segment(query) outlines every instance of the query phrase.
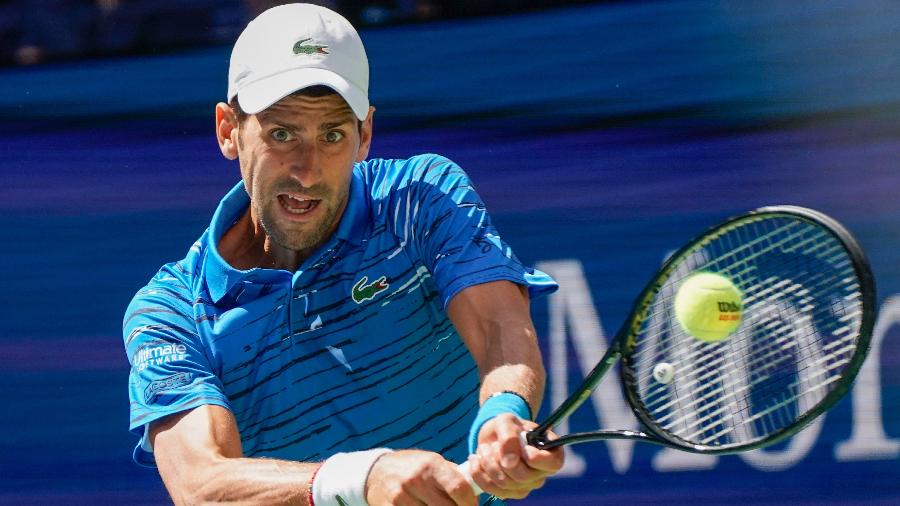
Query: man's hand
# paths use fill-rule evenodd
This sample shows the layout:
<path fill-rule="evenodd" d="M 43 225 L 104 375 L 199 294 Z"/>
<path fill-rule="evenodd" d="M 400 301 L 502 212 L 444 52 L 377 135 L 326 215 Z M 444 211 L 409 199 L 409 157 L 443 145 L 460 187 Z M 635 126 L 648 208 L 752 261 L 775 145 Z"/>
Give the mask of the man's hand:
<path fill-rule="evenodd" d="M 547 477 L 560 470 L 564 462 L 563 449 L 541 450 L 528 445 L 523 448 L 520 439 L 520 433 L 538 427 L 534 422 L 521 419 L 511 414 L 501 414 L 484 424 L 479 432 L 479 444 L 476 454 L 469 457 L 469 464 L 473 479 L 484 491 L 498 497 L 520 499 L 525 497 L 533 490 L 541 487 Z"/>
<path fill-rule="evenodd" d="M 367 481 L 366 498 L 370 506 L 395 505 L 399 506 L 416 505 L 441 506 L 477 506 L 477 499 L 465 478 L 458 470 L 456 464 L 447 461 L 438 454 L 424 451 L 408 450 L 383 455 L 375 463 L 369 473 Z"/>

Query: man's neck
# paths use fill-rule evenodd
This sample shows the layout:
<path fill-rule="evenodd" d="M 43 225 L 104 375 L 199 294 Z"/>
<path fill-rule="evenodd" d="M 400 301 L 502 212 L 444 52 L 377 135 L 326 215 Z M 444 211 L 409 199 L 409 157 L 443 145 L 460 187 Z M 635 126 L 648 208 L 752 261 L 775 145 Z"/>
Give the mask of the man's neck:
<path fill-rule="evenodd" d="M 252 213 L 249 207 L 242 217 L 224 233 L 217 246 L 220 256 L 232 267 L 239 270 L 248 270 L 254 268 L 280 269 L 292 272 L 296 271 L 302 261 L 309 257 L 311 251 L 299 251 L 289 250 L 275 244 L 258 223 L 258 220 L 253 220 Z"/>

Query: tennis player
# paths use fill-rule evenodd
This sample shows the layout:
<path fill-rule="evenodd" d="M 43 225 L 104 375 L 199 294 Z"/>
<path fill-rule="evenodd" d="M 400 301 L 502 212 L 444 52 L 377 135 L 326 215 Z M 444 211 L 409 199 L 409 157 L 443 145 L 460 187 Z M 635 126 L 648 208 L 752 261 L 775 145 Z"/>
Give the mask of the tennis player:
<path fill-rule="evenodd" d="M 517 438 L 540 406 L 545 376 L 529 311 L 529 299 L 557 288 L 546 274 L 522 265 L 499 235 L 465 173 L 455 163 L 434 154 L 399 160 L 368 159 L 374 110 L 368 102 L 368 60 L 358 34 L 344 18 L 325 8 L 300 3 L 269 9 L 248 25 L 234 46 L 230 62 L 228 102 L 216 104 L 216 133 L 220 150 L 227 159 L 239 161 L 241 180 L 222 199 L 207 229 L 182 260 L 165 265 L 133 299 L 124 318 L 124 341 L 130 361 L 130 430 L 141 438 L 133 456 L 138 463 L 157 467 L 174 503 L 238 502 L 248 504 L 380 505 L 384 504 L 475 505 L 478 500 L 456 464 L 468 460 L 474 481 L 487 492 L 502 498 L 523 498 L 563 465 L 562 452 L 523 448 Z"/>

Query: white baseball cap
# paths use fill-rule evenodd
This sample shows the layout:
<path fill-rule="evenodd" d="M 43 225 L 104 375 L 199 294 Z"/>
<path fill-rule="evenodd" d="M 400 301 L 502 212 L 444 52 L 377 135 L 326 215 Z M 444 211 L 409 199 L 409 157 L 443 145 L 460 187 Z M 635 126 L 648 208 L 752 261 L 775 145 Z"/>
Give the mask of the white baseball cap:
<path fill-rule="evenodd" d="M 344 17 L 326 8 L 310 4 L 288 4 L 270 8 L 251 21 L 238 38 L 232 50 L 229 72 L 228 101 L 237 96 L 241 109 L 250 115 L 260 112 L 291 93 L 310 86 L 323 85 L 333 89 L 342 96 L 361 121 L 367 117 L 369 107 L 368 94 L 369 72 L 367 56 L 358 33 Z"/>

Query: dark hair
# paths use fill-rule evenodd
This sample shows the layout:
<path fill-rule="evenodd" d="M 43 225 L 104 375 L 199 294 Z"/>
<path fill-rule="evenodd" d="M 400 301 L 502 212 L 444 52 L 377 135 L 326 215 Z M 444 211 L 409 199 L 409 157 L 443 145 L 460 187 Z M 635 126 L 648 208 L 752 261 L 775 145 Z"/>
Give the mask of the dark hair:
<path fill-rule="evenodd" d="M 337 92 L 328 86 L 322 85 L 316 85 L 296 91 L 288 96 L 298 97 L 300 96 L 316 98 L 337 94 Z M 234 112 L 238 123 L 243 122 L 249 115 L 241 109 L 236 96 L 228 103 Z M 361 129 L 361 122 L 358 122 L 360 127 Z"/>

